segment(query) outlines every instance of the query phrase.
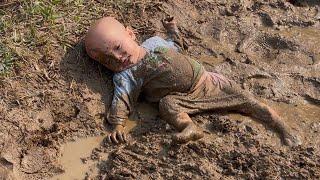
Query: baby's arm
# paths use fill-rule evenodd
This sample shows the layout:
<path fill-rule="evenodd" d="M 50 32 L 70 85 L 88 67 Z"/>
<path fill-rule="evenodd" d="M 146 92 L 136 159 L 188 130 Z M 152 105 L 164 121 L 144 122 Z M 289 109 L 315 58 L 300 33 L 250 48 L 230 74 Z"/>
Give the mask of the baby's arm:
<path fill-rule="evenodd" d="M 162 23 L 163 25 L 165 29 L 166 29 L 170 39 L 176 43 L 176 44 L 180 46 L 182 50 L 186 50 L 185 49 L 182 36 L 181 36 L 178 28 L 174 19 L 174 17 L 168 17 L 164 19 L 163 18 Z"/>
<path fill-rule="evenodd" d="M 176 23 L 173 18 L 164 18 L 166 19 L 162 20 L 163 25 L 166 29 L 170 38 L 166 39 L 166 40 L 161 37 L 157 36 L 154 36 L 144 41 L 141 45 L 144 48 L 150 53 L 154 52 L 157 48 L 162 47 L 169 48 L 175 51 L 180 52 L 182 51 L 180 50 L 185 50 L 186 48 L 184 45 L 183 40 L 176 25 Z"/>
<path fill-rule="evenodd" d="M 114 126 L 113 132 L 107 135 L 108 142 L 116 144 L 120 142 L 127 142 L 126 135 L 124 129 L 125 125 L 125 121 L 133 110 L 133 107 L 137 100 L 141 88 L 142 82 L 135 79 L 132 75 L 130 69 L 125 71 L 121 72 L 114 75 L 113 80 L 115 86 L 113 98 L 112 102 L 111 107 L 108 114 L 108 122 Z"/>

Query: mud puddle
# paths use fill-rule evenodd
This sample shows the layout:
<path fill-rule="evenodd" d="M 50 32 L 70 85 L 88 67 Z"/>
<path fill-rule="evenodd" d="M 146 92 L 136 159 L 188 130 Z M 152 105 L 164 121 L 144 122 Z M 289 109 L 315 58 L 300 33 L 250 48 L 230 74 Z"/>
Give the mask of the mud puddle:
<path fill-rule="evenodd" d="M 63 154 L 60 160 L 61 165 L 65 168 L 65 173 L 62 174 L 53 178 L 53 180 L 76 179 L 84 179 L 88 173 L 92 177 L 96 176 L 93 174 L 99 174 L 98 160 L 93 160 L 89 158 L 95 148 L 99 147 L 105 136 L 98 136 L 96 137 L 91 137 L 72 142 L 65 144 L 62 153 Z M 320 108 L 317 106 L 309 104 L 292 105 L 283 103 L 279 103 L 265 102 L 277 111 L 284 120 L 288 122 L 288 124 L 302 136 L 304 144 L 314 144 L 319 145 L 319 142 L 313 142 L 316 138 L 317 134 L 316 126 L 320 131 L 320 124 L 319 120 L 320 114 Z M 130 120 L 126 121 L 126 130 L 128 133 L 133 131 L 136 127 L 141 125 L 142 121 L 147 121 L 150 119 L 155 118 L 158 114 L 157 108 L 152 105 L 144 103 L 138 104 L 138 112 L 134 115 L 130 117 Z M 227 115 L 233 120 L 241 121 L 240 126 L 253 123 L 254 121 L 249 117 L 232 113 Z M 260 134 L 269 134 L 269 138 L 265 139 L 265 136 L 260 136 L 266 140 L 260 140 L 264 141 L 268 141 L 275 146 L 282 146 L 281 143 L 274 133 L 270 131 L 264 131 Z M 107 159 L 109 154 L 100 152 L 100 160 L 104 161 Z M 160 156 L 168 150 L 164 147 L 160 153 Z M 204 141 L 211 141 L 212 139 L 206 137 Z M 260 126 L 258 122 L 253 124 Z M 87 159 L 84 164 L 83 159 Z"/>
<path fill-rule="evenodd" d="M 50 180 L 76 180 L 85 179 L 87 171 L 91 174 L 96 174 L 98 170 L 97 167 L 97 162 L 88 158 L 92 153 L 94 149 L 99 147 L 103 141 L 105 137 L 103 134 L 102 136 L 90 137 L 80 139 L 73 142 L 69 142 L 63 145 L 62 152 L 62 156 L 59 161 L 63 168 L 65 172 L 64 173 L 54 177 Z M 146 103 L 142 103 L 138 105 L 138 112 L 133 115 L 126 121 L 126 125 L 125 130 L 128 133 L 132 131 L 140 122 L 141 119 L 149 119 L 155 117 L 158 113 L 157 109 L 153 106 Z M 106 159 L 108 156 L 108 154 L 104 153 L 105 154 L 99 153 L 102 154 L 101 159 Z"/>
<path fill-rule="evenodd" d="M 314 144 L 320 145 L 320 140 L 315 142 L 313 138 L 316 138 L 318 132 L 320 132 L 320 107 L 310 104 L 300 104 L 296 105 L 283 103 L 279 102 L 278 103 L 272 102 L 265 102 L 276 111 L 290 127 L 292 127 L 294 131 L 300 135 L 303 141 L 303 144 L 307 145 Z M 241 115 L 241 114 L 232 113 L 228 115 L 231 119 L 236 120 L 240 120 L 241 122 L 240 126 L 243 125 L 252 123 L 254 121 L 250 117 Z M 276 138 L 272 138 L 273 144 L 281 145 L 280 141 Z M 268 133 L 273 136 L 276 136 L 276 134 L 270 131 Z"/>
<path fill-rule="evenodd" d="M 319 122 L 320 124 L 320 107 L 310 104 L 303 104 L 295 105 L 283 103 L 273 103 L 267 102 L 268 105 L 279 113 L 279 114 L 285 121 L 294 126 L 298 124 L 303 124 L 315 122 Z M 234 119 L 239 118 L 242 120 L 246 122 L 250 122 L 252 118 L 236 113 L 232 113 L 228 115 Z"/>
<path fill-rule="evenodd" d="M 85 174 L 89 169 L 90 165 L 94 164 L 93 163 L 92 161 L 84 163 L 81 158 L 85 158 L 89 156 L 94 148 L 98 147 L 103 140 L 105 136 L 98 136 L 96 137 L 90 137 L 82 139 L 80 139 L 74 142 L 69 142 L 64 145 L 62 152 L 62 156 L 60 160 L 60 163 L 63 167 L 65 171 L 63 174 L 53 177 L 52 180 L 61 180 L 80 179 L 84 179 L 85 175 Z"/>
<path fill-rule="evenodd" d="M 310 146 L 314 145 L 318 147 L 317 148 L 319 151 L 320 141 L 318 137 L 320 130 L 320 107 L 315 105 L 309 104 L 290 105 L 283 103 L 275 103 L 271 104 L 273 107 L 288 124 L 300 135 L 304 145 Z"/>
<path fill-rule="evenodd" d="M 97 162 L 92 160 L 89 158 L 95 148 L 98 148 L 104 140 L 105 136 L 103 134 L 102 136 L 90 137 L 77 140 L 73 142 L 68 142 L 63 146 L 62 155 L 60 159 L 60 163 L 65 171 L 63 174 L 53 177 L 52 180 L 76 180 L 85 179 L 86 175 L 86 172 L 90 172 L 92 174 L 96 173 L 98 170 L 96 166 Z M 126 121 L 126 131 L 127 133 L 131 131 L 137 125 L 137 121 L 131 119 Z M 103 153 L 100 159 L 106 159 L 109 154 Z"/>

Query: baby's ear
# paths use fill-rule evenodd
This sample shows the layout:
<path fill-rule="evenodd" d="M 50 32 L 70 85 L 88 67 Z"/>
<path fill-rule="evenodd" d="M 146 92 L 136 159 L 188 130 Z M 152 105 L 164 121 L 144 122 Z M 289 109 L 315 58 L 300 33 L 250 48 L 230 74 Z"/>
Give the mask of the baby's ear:
<path fill-rule="evenodd" d="M 128 26 L 127 25 L 126 30 L 130 36 L 133 40 L 136 40 L 136 37 L 134 31 Z"/>

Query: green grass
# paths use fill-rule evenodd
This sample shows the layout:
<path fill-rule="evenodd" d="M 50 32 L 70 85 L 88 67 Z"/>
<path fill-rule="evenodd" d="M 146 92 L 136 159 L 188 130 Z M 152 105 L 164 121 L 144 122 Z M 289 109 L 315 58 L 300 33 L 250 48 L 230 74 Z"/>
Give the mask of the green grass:
<path fill-rule="evenodd" d="M 57 18 L 58 18 L 58 14 L 56 12 L 55 6 L 62 2 L 56 0 L 51 2 L 49 1 L 33 1 L 27 0 L 23 2 L 23 9 L 26 16 L 30 16 L 34 20 L 35 17 L 37 20 L 37 21 L 44 22 L 50 22 L 52 25 Z"/>
<path fill-rule="evenodd" d="M 85 34 L 90 25 L 96 20 L 104 16 L 113 16 L 123 22 L 127 25 L 131 25 L 141 31 L 147 31 L 147 21 L 142 21 L 140 12 L 147 8 L 152 8 L 156 1 L 148 0 L 109 0 L 105 1 L 91 0 L 17 0 L 0 10 L 0 33 L 1 37 L 0 42 L 1 47 L 0 51 L 1 61 L 1 74 L 15 76 L 10 72 L 18 63 L 20 68 L 26 67 L 33 63 L 42 63 L 42 59 L 56 59 L 58 62 L 62 57 L 57 55 L 53 51 L 65 52 L 76 44 Z M 28 72 L 28 69 L 23 69 L 18 72 Z"/>
<path fill-rule="evenodd" d="M 9 75 L 14 65 L 16 58 L 17 58 L 15 54 L 7 47 L 2 44 L 0 44 L 0 75 L 3 76 Z"/>

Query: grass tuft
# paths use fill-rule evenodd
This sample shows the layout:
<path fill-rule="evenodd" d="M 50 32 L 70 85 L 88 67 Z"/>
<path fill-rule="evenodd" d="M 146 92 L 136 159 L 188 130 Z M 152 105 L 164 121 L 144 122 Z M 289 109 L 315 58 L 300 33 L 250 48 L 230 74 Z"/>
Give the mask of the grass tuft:
<path fill-rule="evenodd" d="M 26 12 L 28 15 L 41 21 L 43 19 L 46 21 L 51 23 L 52 25 L 54 22 L 58 17 L 57 13 L 56 15 L 55 5 L 56 5 L 62 2 L 61 1 L 55 0 L 51 2 L 50 1 L 46 1 L 42 0 L 44 1 L 25 1 L 23 5 L 24 5 Z M 42 18 L 39 18 L 40 17 Z"/>
<path fill-rule="evenodd" d="M 0 44 L 0 76 L 4 76 L 9 75 L 15 63 L 16 57 L 12 51 L 7 47 L 2 44 Z"/>

